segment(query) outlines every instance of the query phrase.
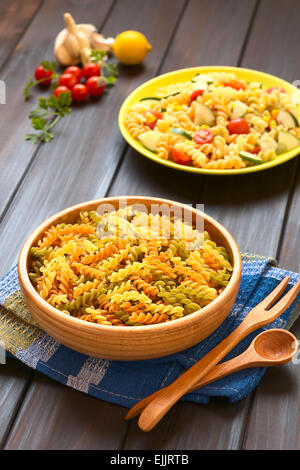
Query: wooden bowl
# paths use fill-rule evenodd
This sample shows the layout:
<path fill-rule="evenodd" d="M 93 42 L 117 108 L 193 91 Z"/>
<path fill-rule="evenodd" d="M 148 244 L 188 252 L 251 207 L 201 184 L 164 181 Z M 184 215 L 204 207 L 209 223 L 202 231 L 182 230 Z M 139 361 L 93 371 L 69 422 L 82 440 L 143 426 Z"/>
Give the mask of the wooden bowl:
<path fill-rule="evenodd" d="M 143 360 L 165 356 L 186 349 L 204 339 L 217 329 L 227 316 L 235 300 L 240 284 L 242 263 L 239 249 L 234 239 L 226 229 L 212 218 L 197 210 L 179 203 L 163 199 L 142 197 L 116 197 L 89 201 L 66 209 L 52 216 L 34 230 L 25 243 L 19 256 L 18 269 L 20 284 L 27 306 L 40 327 L 62 344 L 84 354 L 115 360 Z M 70 316 L 61 312 L 49 304 L 37 293 L 30 280 L 28 273 L 31 262 L 30 249 L 42 238 L 43 234 L 52 224 L 64 223 L 74 223 L 81 211 L 96 210 L 100 204 L 111 204 L 115 209 L 119 208 L 120 200 L 123 204 L 125 199 L 128 204 L 144 204 L 149 211 L 152 204 L 165 204 L 191 216 L 194 225 L 199 218 L 204 219 L 204 229 L 208 231 L 215 242 L 227 248 L 233 267 L 233 272 L 229 283 L 222 293 L 212 302 L 200 310 L 171 322 L 144 326 L 128 327 L 109 326 L 91 323 Z"/>

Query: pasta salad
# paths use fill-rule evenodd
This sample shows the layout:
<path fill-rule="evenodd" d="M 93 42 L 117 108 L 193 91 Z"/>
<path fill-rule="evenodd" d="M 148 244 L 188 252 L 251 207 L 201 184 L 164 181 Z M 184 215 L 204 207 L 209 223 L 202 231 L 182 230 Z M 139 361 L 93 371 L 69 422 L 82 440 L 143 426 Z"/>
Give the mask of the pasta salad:
<path fill-rule="evenodd" d="M 125 126 L 130 134 L 161 159 L 174 161 L 175 163 L 208 169 L 238 169 L 259 164 L 273 160 L 279 155 L 300 146 L 300 130 L 297 106 L 283 88 L 273 87 L 264 90 L 260 82 L 248 82 L 237 77 L 235 73 L 213 72 L 208 74 L 199 74 L 189 81 L 173 84 L 164 88 L 159 88 L 153 96 L 146 96 L 132 106 L 125 116 Z"/>

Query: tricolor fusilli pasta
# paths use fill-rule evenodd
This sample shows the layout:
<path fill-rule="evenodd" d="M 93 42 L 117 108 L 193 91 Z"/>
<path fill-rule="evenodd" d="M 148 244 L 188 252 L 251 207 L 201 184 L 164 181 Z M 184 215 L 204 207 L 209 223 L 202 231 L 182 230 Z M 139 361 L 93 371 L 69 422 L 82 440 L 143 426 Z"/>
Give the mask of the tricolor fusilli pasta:
<path fill-rule="evenodd" d="M 175 320 L 199 310 L 217 297 L 228 283 L 231 276 L 232 268 L 227 250 L 213 242 L 207 232 L 201 233 L 188 224 L 172 216 L 169 221 L 166 216 L 150 214 L 129 208 L 99 215 L 95 212 L 82 212 L 76 224 L 58 224 L 49 228 L 40 241 L 31 250 L 32 257 L 30 275 L 33 285 L 44 300 L 64 313 L 86 321 L 108 326 L 128 326 L 147 325 Z M 150 239 L 149 232 L 150 225 L 153 230 Z M 123 238 L 118 238 L 115 233 L 122 234 Z M 125 229 L 128 234 L 124 239 Z"/>

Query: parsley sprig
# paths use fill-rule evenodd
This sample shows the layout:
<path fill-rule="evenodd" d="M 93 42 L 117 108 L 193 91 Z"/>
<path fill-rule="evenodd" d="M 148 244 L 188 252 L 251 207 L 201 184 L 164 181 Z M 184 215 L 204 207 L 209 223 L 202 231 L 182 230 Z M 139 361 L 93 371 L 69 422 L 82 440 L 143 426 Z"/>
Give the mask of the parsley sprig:
<path fill-rule="evenodd" d="M 27 100 L 29 99 L 31 90 L 32 87 L 38 84 L 42 84 L 50 79 L 48 77 L 38 80 L 34 80 L 31 76 L 23 91 L 24 95 L 24 99 Z M 55 68 L 57 67 L 57 63 L 54 61 L 51 62 L 47 61 L 42 61 L 41 64 L 44 68 L 46 70 L 52 71 L 52 77 L 51 75 L 52 82 L 54 82 L 52 86 L 56 87 L 57 85 L 57 80 L 59 76 L 59 74 L 55 73 Z"/>
<path fill-rule="evenodd" d="M 92 50 L 90 54 L 91 63 L 92 62 L 101 63 L 101 77 L 106 84 L 110 86 L 113 85 L 116 81 L 118 73 L 119 73 L 117 64 L 113 62 L 109 63 L 107 61 L 108 57 L 106 52 L 104 51 L 96 50 Z"/>
<path fill-rule="evenodd" d="M 39 132 L 35 133 L 30 133 L 25 136 L 25 140 L 29 141 L 33 144 L 37 144 L 39 141 L 44 142 L 48 142 L 52 140 L 55 134 L 51 130 L 61 118 L 71 113 L 71 109 L 70 107 L 72 100 L 70 91 L 59 93 L 58 97 L 52 95 L 47 99 L 43 97 L 39 97 L 38 106 L 30 112 L 29 117 L 32 122 L 32 127 Z"/>

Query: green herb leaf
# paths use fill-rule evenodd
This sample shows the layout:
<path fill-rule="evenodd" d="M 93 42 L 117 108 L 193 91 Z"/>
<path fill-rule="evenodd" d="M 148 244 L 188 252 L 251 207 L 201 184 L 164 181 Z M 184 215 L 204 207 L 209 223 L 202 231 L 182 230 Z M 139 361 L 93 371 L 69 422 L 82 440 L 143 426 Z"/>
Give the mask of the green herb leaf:
<path fill-rule="evenodd" d="M 55 109 L 58 109 L 59 105 L 59 103 L 58 99 L 55 95 L 51 95 L 48 100 L 48 106 Z"/>
<path fill-rule="evenodd" d="M 111 76 L 109 75 L 116 76 L 119 74 L 118 67 L 116 63 L 110 63 L 108 64 L 103 64 L 102 67 L 104 70 L 106 75 Z"/>
<path fill-rule="evenodd" d="M 25 140 L 28 141 L 29 141 L 33 144 L 36 144 L 37 143 L 39 138 L 38 134 L 28 134 L 25 136 Z"/>
<path fill-rule="evenodd" d="M 38 108 L 34 108 L 29 114 L 29 117 L 30 119 L 35 118 L 39 118 L 43 117 L 47 115 L 47 111 L 44 109 L 37 107 Z"/>
<path fill-rule="evenodd" d="M 48 108 L 48 106 L 47 99 L 43 97 L 39 97 L 38 103 L 40 108 L 47 110 Z"/>
<path fill-rule="evenodd" d="M 35 84 L 34 80 L 32 79 L 34 78 L 30 78 L 23 91 L 25 101 L 26 100 L 28 100 L 30 95 L 30 90 Z"/>
<path fill-rule="evenodd" d="M 101 77 L 108 86 L 113 86 L 116 81 L 116 77 L 112 76 L 105 77 L 103 76 Z"/>
<path fill-rule="evenodd" d="M 45 119 L 39 118 L 32 118 L 32 127 L 37 130 L 41 130 L 44 129 L 47 122 Z"/>
<path fill-rule="evenodd" d="M 72 102 L 71 93 L 70 91 L 65 91 L 67 92 L 63 92 L 58 95 L 58 102 L 60 107 L 66 107 L 70 106 Z"/>
<path fill-rule="evenodd" d="M 107 58 L 107 53 L 105 51 L 93 50 L 92 50 L 90 54 L 91 63 L 92 62 L 100 62 L 106 58 Z"/>
<path fill-rule="evenodd" d="M 52 95 L 47 99 L 43 97 L 39 97 L 39 106 L 30 112 L 29 117 L 32 121 L 32 126 L 34 129 L 42 131 L 42 132 L 35 134 L 27 134 L 24 140 L 28 140 L 35 144 L 39 142 L 48 142 L 52 140 L 55 135 L 51 130 L 63 116 L 71 113 L 70 105 L 72 101 L 71 92 L 67 91 L 58 95 L 58 97 Z"/>
<path fill-rule="evenodd" d="M 56 89 L 59 85 L 58 80 L 59 76 L 60 75 L 56 74 L 52 76 L 52 80 L 51 85 L 52 89 Z"/>
<path fill-rule="evenodd" d="M 47 142 L 51 141 L 54 137 L 54 133 L 50 131 L 46 130 L 40 135 L 40 140 L 47 143 Z"/>
<path fill-rule="evenodd" d="M 42 61 L 41 64 L 45 70 L 49 70 L 54 71 L 58 64 L 54 61 L 51 62 L 47 61 Z"/>

